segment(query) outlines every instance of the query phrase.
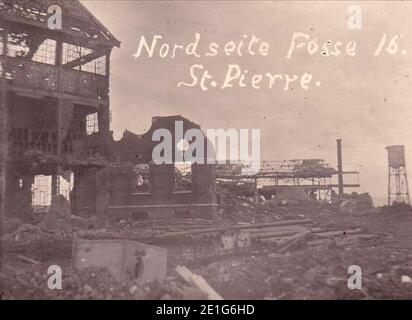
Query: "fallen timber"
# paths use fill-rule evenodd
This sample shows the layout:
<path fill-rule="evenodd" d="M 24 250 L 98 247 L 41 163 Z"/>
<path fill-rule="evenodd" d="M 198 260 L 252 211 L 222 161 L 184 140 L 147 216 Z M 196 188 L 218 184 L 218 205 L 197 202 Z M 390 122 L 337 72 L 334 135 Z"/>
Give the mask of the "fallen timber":
<path fill-rule="evenodd" d="M 225 227 L 211 228 L 200 229 L 187 231 L 175 232 L 161 234 L 153 237 L 155 239 L 161 239 L 173 237 L 177 237 L 205 233 L 216 233 L 234 230 L 263 228 L 265 227 L 278 226 L 282 226 L 302 224 L 311 224 L 314 222 L 309 219 L 300 219 L 298 220 L 289 220 L 273 222 L 265 223 L 250 224 L 240 225 L 234 225 Z"/>

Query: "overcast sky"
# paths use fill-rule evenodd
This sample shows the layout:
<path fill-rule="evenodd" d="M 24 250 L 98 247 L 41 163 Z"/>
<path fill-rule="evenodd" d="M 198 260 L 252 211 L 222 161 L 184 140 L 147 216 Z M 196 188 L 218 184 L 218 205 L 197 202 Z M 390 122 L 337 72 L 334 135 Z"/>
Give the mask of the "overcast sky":
<path fill-rule="evenodd" d="M 336 167 L 336 138 L 343 138 L 344 169 L 353 169 L 359 165 L 361 190 L 370 192 L 377 204 L 385 202 L 387 191 L 387 157 L 385 146 L 393 144 L 405 144 L 408 160 L 412 161 L 411 126 L 412 85 L 411 81 L 412 59 L 412 2 L 366 1 L 358 3 L 363 11 L 362 30 L 348 30 L 347 25 L 347 7 L 355 2 L 310 1 L 286 2 L 240 2 L 216 1 L 206 2 L 184 1 L 180 2 L 100 1 L 81 1 L 122 43 L 120 48 L 113 51 L 111 69 L 111 91 L 112 127 L 118 139 L 126 128 L 137 133 L 142 133 L 149 128 L 152 116 L 181 114 L 205 128 L 261 128 L 262 158 L 269 160 L 308 158 L 322 158 Z M 189 69 L 195 63 L 202 63 L 221 83 L 228 64 L 235 63 L 251 72 L 300 74 L 308 72 L 321 82 L 320 87 L 313 86 L 306 91 L 293 84 L 293 90 L 240 88 L 221 90 L 214 87 L 203 93 L 199 88 L 177 87 L 179 81 L 190 82 Z M 202 49 L 211 42 L 222 44 L 230 40 L 239 41 L 243 35 L 253 35 L 270 44 L 268 57 L 257 56 L 227 57 L 220 53 L 215 57 L 196 58 L 180 55 L 173 59 L 134 57 L 141 35 L 151 40 L 154 34 L 163 35 L 161 42 L 187 44 L 194 39 L 194 33 L 201 33 L 200 45 Z M 357 42 L 356 57 L 343 54 L 334 58 L 316 54 L 310 56 L 301 50 L 289 60 L 285 58 L 294 32 L 307 33 L 321 44 L 327 40 L 347 42 L 353 40 Z M 372 56 L 385 32 L 389 38 L 398 34 L 405 35 L 399 42 L 399 51 L 393 56 L 382 53 L 377 57 Z"/>

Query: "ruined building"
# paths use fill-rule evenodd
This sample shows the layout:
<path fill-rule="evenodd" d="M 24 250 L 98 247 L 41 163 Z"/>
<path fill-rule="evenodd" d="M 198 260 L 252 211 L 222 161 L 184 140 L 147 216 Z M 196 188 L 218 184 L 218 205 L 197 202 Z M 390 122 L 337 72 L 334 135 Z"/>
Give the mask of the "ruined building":
<path fill-rule="evenodd" d="M 110 199 L 109 212 L 111 219 L 118 219 L 124 217 L 140 218 L 173 217 L 195 217 L 212 218 L 217 212 L 215 165 L 207 163 L 207 137 L 203 135 L 204 151 L 205 157 L 203 163 L 193 163 L 179 162 L 176 156 L 176 152 L 185 150 L 184 142 L 189 145 L 188 141 L 177 138 L 176 123 L 181 122 L 183 134 L 192 129 L 201 129 L 198 125 L 179 115 L 177 116 L 153 117 L 151 128 L 142 135 L 137 135 L 125 130 L 122 140 L 108 143 L 111 163 L 108 170 Z M 172 157 L 172 163 L 166 164 L 154 164 L 152 157 L 153 148 L 160 142 L 152 140 L 153 132 L 158 129 L 166 129 L 171 133 L 172 141 L 170 153 Z"/>
<path fill-rule="evenodd" d="M 20 1 L 0 0 L 1 108 L 1 128 L 2 186 L 6 188 L 2 195 L 2 208 L 7 213 L 17 215 L 32 209 L 33 197 L 32 187 L 37 176 L 50 176 L 51 196 L 54 200 L 59 192 L 59 185 L 63 180 L 71 181 L 72 185 L 70 196 L 72 211 L 81 214 L 104 214 L 105 209 L 106 188 L 100 188 L 102 181 L 106 182 L 103 169 L 106 165 L 107 143 L 109 135 L 109 90 L 110 56 L 113 47 L 119 47 L 119 41 L 78 1 L 46 0 L 25 0 Z M 62 28 L 53 29 L 48 28 L 48 10 L 51 5 L 58 5 L 62 10 Z"/>
<path fill-rule="evenodd" d="M 50 1 L 40 0 L 14 1 L 0 0 L 0 50 L 2 78 L 1 83 L 1 125 L 2 189 L 2 209 L 10 215 L 17 216 L 44 206 L 48 210 L 51 204 L 59 213 L 61 200 L 69 207 L 72 214 L 89 217 L 95 215 L 105 221 L 127 217 L 155 217 L 159 215 L 188 216 L 213 216 L 217 207 L 213 166 L 205 164 L 174 164 L 154 165 L 151 158 L 154 145 L 152 134 L 156 128 L 174 129 L 175 119 L 183 122 L 185 131 L 199 126 L 179 116 L 171 117 L 154 117 L 151 130 L 141 136 L 126 131 L 121 141 L 114 141 L 110 129 L 109 95 L 110 55 L 113 48 L 121 44 L 79 1 Z M 48 24 L 50 5 L 58 5 L 62 10 L 62 29 L 49 29 Z M 71 186 L 67 191 L 62 191 L 62 184 Z"/>

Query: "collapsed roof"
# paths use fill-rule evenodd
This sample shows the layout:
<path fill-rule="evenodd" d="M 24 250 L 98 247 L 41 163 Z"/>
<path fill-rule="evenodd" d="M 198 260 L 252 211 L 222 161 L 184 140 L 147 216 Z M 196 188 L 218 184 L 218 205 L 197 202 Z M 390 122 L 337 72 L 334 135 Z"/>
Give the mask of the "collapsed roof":
<path fill-rule="evenodd" d="M 53 5 L 58 5 L 62 10 L 63 17 L 62 22 L 62 32 L 75 38 L 79 38 L 85 41 L 90 42 L 119 47 L 121 42 L 115 38 L 111 32 L 100 23 L 94 15 L 77 0 L 0 0 L 0 18 L 10 22 L 28 24 L 35 27 L 48 28 L 47 24 L 48 18 L 48 8 Z"/>

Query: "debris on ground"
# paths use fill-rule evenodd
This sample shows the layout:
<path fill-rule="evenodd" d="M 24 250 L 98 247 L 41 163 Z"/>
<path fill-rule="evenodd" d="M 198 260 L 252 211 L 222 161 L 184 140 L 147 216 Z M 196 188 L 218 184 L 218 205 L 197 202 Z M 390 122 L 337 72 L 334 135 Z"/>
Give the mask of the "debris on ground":
<path fill-rule="evenodd" d="M 28 270 L 20 271 L 13 273 L 9 270 L 3 270 L 0 274 L 1 279 L 8 288 L 1 295 L 2 299 L 38 299 L 97 299 L 101 300 L 124 299 L 136 300 L 149 299 L 200 299 L 204 297 L 204 293 L 191 287 L 174 278 L 169 278 L 162 282 L 152 282 L 143 285 L 135 280 L 125 284 L 116 281 L 107 269 L 103 268 L 90 268 L 78 271 L 70 267 L 62 269 L 62 290 L 50 290 L 48 286 L 48 276 L 46 266 L 43 264 L 33 266 Z"/>
<path fill-rule="evenodd" d="M 123 219 L 104 228 L 92 219 L 63 215 L 51 216 L 45 213 L 33 223 L 16 219 L 9 221 L 1 237 L 3 260 L 0 276 L 3 285 L 2 298 L 8 299 L 208 299 L 212 296 L 227 299 L 409 299 L 412 295 L 412 245 L 412 216 L 408 214 L 389 215 L 387 211 L 374 208 L 370 210 L 367 197 L 363 195 L 350 195 L 343 206 L 345 213 L 335 203 L 312 206 L 295 205 L 280 206 L 273 201 L 246 199 L 226 202 L 225 213 L 214 219 L 171 218 L 159 219 Z M 127 240 L 140 241 L 148 245 L 160 247 L 167 250 L 167 274 L 166 279 L 143 284 L 136 280 L 118 282 L 106 268 L 86 268 L 78 271 L 72 267 L 73 239 L 80 237 L 86 239 Z M 62 267 L 63 290 L 50 290 L 47 285 L 47 267 L 54 264 Z M 347 285 L 348 269 L 352 264 L 362 267 L 362 290 L 350 290 Z"/>

